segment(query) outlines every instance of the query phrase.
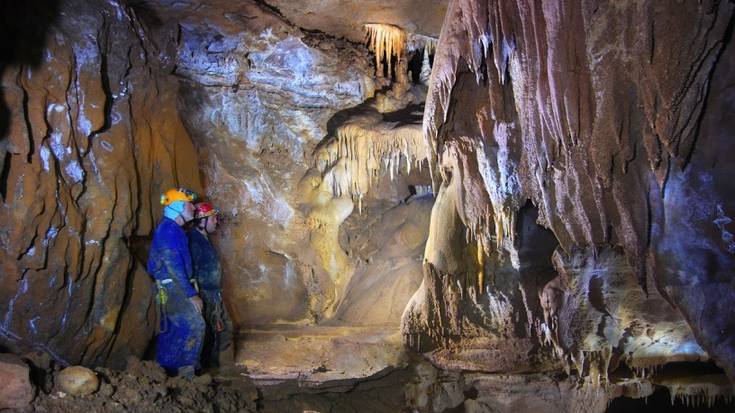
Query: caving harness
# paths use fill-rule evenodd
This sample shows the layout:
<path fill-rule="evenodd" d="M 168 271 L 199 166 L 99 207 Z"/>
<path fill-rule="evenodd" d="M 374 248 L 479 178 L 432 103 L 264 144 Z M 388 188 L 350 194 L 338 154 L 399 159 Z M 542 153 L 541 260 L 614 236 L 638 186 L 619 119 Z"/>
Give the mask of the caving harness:
<path fill-rule="evenodd" d="M 160 320 L 159 327 L 159 333 L 164 333 L 168 331 L 168 325 L 166 309 L 166 304 L 168 301 L 168 294 L 163 286 L 170 283 L 174 281 L 171 279 L 164 279 L 162 280 L 156 280 L 157 294 L 157 299 L 159 307 Z"/>
<path fill-rule="evenodd" d="M 164 333 L 168 331 L 166 305 L 168 301 L 169 297 L 167 292 L 165 286 L 173 282 L 173 280 L 169 278 L 165 279 L 155 281 L 157 289 L 157 295 L 156 295 L 159 307 L 159 312 L 161 319 L 160 327 L 158 333 Z M 200 292 L 198 283 L 196 279 L 193 278 L 189 280 L 192 284 L 197 292 L 198 293 Z"/>

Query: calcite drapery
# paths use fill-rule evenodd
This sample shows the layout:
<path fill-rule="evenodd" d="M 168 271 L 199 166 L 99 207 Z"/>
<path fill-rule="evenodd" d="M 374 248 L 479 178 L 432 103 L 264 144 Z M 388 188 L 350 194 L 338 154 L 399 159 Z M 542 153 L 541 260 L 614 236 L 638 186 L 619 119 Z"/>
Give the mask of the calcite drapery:
<path fill-rule="evenodd" d="M 429 266 L 423 285 L 404 316 L 404 331 L 409 337 L 427 335 L 437 340 L 476 334 L 505 343 L 508 336 L 487 333 L 493 323 L 476 314 L 509 293 L 515 327 L 529 326 L 510 335 L 515 340 L 545 336 L 544 329 L 559 329 L 568 336 L 561 352 L 585 374 L 594 364 L 603 374 L 636 347 L 635 341 L 647 330 L 672 338 L 671 345 L 644 358 L 626 357 L 629 364 L 655 365 L 682 358 L 693 360 L 707 357 L 685 330 L 669 336 L 652 309 L 661 308 L 686 320 L 698 343 L 734 378 L 735 374 L 735 327 L 730 306 L 735 296 L 732 280 L 735 263 L 730 218 L 735 210 L 733 182 L 726 177 L 733 163 L 731 83 L 733 5 L 728 2 L 685 2 L 674 6 L 658 2 L 500 1 L 451 1 L 439 41 L 423 126 L 433 151 L 433 175 L 440 194 L 432 218 L 432 235 L 468 231 L 490 258 L 481 264 L 485 273 L 493 272 L 497 284 L 480 291 L 466 287 L 461 274 L 477 272 L 472 247 L 459 247 L 446 241 L 434 243 L 431 234 L 425 255 Z M 523 249 L 544 242 L 535 237 L 518 239 L 517 217 L 527 204 L 539 225 L 554 232 L 542 266 L 527 274 Z M 538 296 L 579 296 L 582 301 L 570 308 L 563 299 L 550 316 L 560 318 L 554 326 L 547 325 Z M 615 296 L 638 287 L 646 300 L 656 301 L 643 306 L 641 317 Z M 551 280 L 563 269 L 575 268 L 568 275 L 576 279 L 588 277 L 588 283 L 576 287 Z M 556 241 L 556 268 L 548 268 Z M 507 274 L 487 269 L 487 262 L 505 269 Z M 590 266 L 568 265 L 581 256 Z M 595 319 L 584 328 L 579 319 Z M 438 282 L 447 284 L 445 289 L 431 287 Z M 635 284 L 614 282 L 633 278 Z"/>

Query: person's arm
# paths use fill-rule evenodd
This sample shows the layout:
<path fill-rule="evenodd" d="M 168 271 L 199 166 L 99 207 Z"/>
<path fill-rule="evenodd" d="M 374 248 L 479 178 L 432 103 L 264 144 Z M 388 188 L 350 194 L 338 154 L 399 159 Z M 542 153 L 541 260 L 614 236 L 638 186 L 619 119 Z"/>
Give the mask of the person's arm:
<path fill-rule="evenodd" d="M 182 268 L 184 284 L 187 292 L 187 296 L 192 304 L 198 312 L 200 314 L 202 314 L 204 306 L 202 299 L 198 295 L 197 291 L 192 285 L 190 281 L 193 277 L 193 266 L 189 238 L 187 235 L 179 246 L 180 258 L 182 262 L 181 268 Z"/>

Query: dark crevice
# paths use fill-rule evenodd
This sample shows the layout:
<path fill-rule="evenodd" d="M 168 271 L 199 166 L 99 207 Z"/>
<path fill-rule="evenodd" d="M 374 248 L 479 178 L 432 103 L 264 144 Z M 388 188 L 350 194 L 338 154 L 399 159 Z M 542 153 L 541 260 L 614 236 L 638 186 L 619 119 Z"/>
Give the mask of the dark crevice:
<path fill-rule="evenodd" d="M 706 82 L 704 94 L 703 94 L 700 112 L 695 120 L 695 125 L 693 135 L 693 140 L 689 147 L 688 153 L 684 154 L 681 170 L 686 170 L 686 168 L 689 164 L 695 151 L 697 141 L 701 131 L 702 121 L 705 114 L 709 112 L 708 109 L 709 97 L 711 92 L 712 78 L 724 52 L 729 47 L 731 47 L 733 36 L 733 32 L 735 28 L 735 19 L 731 18 L 729 22 L 723 38 L 722 46 L 715 57 L 707 77 L 711 80 Z"/>
<path fill-rule="evenodd" d="M 420 77 L 423 61 L 423 49 L 419 49 L 409 55 L 408 64 L 407 63 L 408 70 L 411 75 L 409 79 L 412 83 L 416 84 L 420 83 Z"/>
<path fill-rule="evenodd" d="M 95 136 L 98 134 L 104 133 L 110 129 L 112 123 L 111 118 L 113 99 L 108 72 L 107 43 L 108 43 L 107 38 L 103 39 L 99 39 L 100 49 L 105 49 L 100 51 L 100 73 L 101 85 L 105 95 L 105 99 L 103 111 L 104 117 L 104 123 L 100 128 L 90 133 L 90 136 Z"/>
<path fill-rule="evenodd" d="M 10 152 L 6 152 L 4 161 L 2 165 L 2 171 L 0 175 L 0 195 L 2 198 L 3 202 L 7 202 L 7 187 L 9 177 L 12 155 Z"/>
<path fill-rule="evenodd" d="M 0 1 L 0 80 L 6 68 L 12 65 L 25 65 L 35 68 L 40 64 L 47 38 L 47 34 L 57 19 L 59 14 L 60 0 L 27 0 L 23 1 Z M 5 141 L 11 114 L 0 87 L 0 142 Z"/>

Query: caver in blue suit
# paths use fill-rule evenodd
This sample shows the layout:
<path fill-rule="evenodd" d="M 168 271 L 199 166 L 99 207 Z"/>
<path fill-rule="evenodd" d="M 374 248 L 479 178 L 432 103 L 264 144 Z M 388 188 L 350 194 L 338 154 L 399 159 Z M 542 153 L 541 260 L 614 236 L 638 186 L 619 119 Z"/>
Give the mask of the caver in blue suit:
<path fill-rule="evenodd" d="M 204 316 L 207 324 L 204 341 L 202 359 L 204 367 L 220 367 L 221 361 L 230 362 L 234 356 L 233 339 L 233 326 L 222 299 L 222 289 L 221 284 L 222 270 L 214 248 L 207 237 L 196 229 L 192 229 L 188 234 L 195 279 L 198 283 L 201 297 L 204 303 Z M 216 328 L 220 325 L 221 329 Z"/>
<path fill-rule="evenodd" d="M 171 374 L 191 375 L 197 366 L 202 347 L 205 328 L 204 318 L 188 298 L 198 295 L 189 281 L 192 274 L 192 267 L 186 232 L 172 219 L 165 217 L 155 230 L 148 260 L 148 272 L 156 281 L 159 287 L 159 298 L 163 310 L 161 316 L 161 330 L 157 342 L 156 361 Z"/>

